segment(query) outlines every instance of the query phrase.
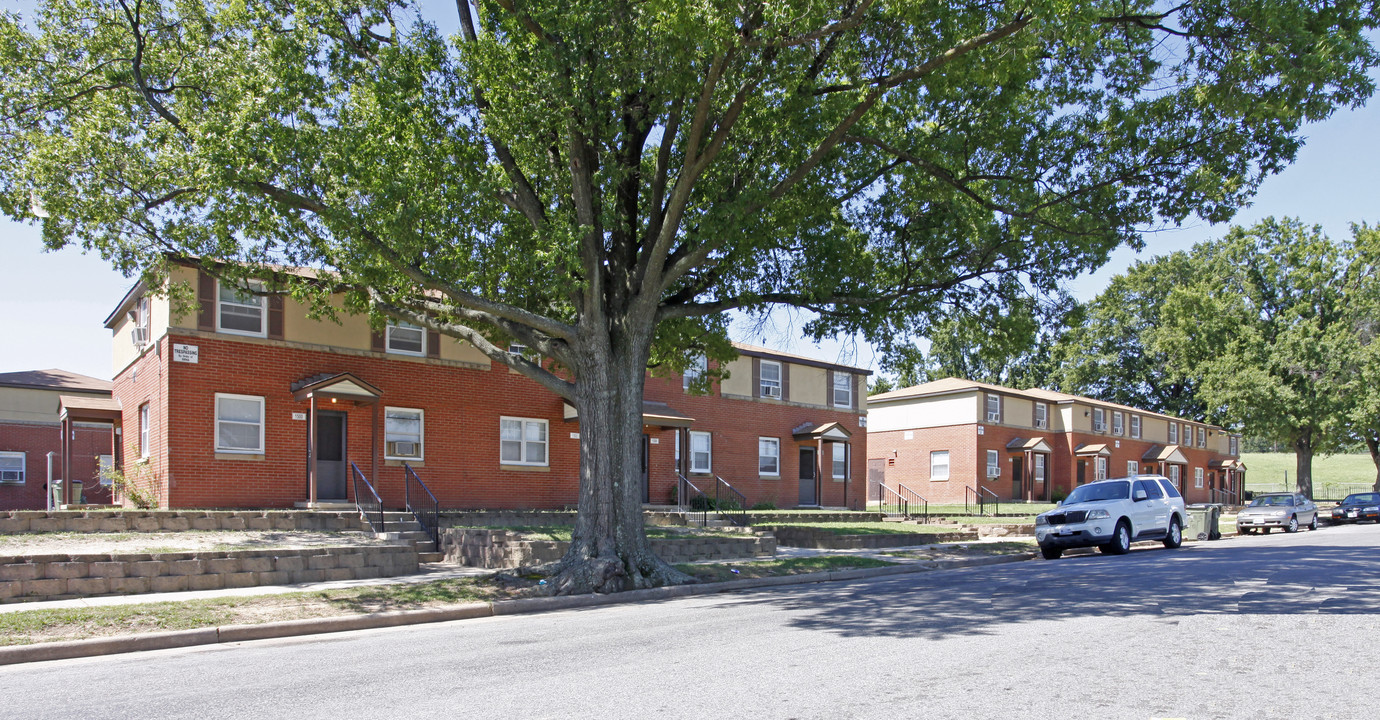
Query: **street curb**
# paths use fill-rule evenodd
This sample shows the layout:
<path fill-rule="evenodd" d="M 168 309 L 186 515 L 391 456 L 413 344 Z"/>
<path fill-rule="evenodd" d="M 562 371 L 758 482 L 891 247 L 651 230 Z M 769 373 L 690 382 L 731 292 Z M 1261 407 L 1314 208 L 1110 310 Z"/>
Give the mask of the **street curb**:
<path fill-rule="evenodd" d="M 444 607 L 340 617 L 302 619 L 251 625 L 237 625 L 155 633 L 133 636 L 66 641 L 0 648 L 0 665 L 6 665 L 127 653 L 391 627 L 652 601 L 770 587 L 856 580 L 877 577 L 1002 564 L 1035 559 L 1035 552 L 1014 555 L 940 561 L 874 568 L 745 579 L 711 583 L 653 588 L 620 593 L 528 598 Z"/>

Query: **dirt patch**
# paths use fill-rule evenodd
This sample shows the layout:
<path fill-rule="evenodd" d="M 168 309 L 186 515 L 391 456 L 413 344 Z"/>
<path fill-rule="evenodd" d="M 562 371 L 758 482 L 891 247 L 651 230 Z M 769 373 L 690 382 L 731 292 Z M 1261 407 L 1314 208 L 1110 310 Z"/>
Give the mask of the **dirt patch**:
<path fill-rule="evenodd" d="M 1018 554 L 1034 551 L 1037 547 L 1033 540 L 1028 542 L 1014 541 L 944 544 L 918 550 L 889 552 L 883 554 L 889 556 L 921 560 L 943 560 Z"/>
<path fill-rule="evenodd" d="M 382 545 L 397 543 L 375 539 L 371 534 L 359 532 L 299 531 L 184 531 L 163 533 L 35 533 L 0 536 L 0 556 L 17 556 L 55 554 L 98 554 L 215 551 Z"/>

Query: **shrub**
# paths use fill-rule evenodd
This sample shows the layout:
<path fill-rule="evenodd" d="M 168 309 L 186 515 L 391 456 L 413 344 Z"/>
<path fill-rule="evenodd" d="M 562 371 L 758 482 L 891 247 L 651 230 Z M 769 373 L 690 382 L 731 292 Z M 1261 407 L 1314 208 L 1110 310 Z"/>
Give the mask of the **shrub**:
<path fill-rule="evenodd" d="M 751 507 L 750 510 L 755 511 L 769 511 L 778 509 L 773 503 L 767 502 L 758 502 Z"/>

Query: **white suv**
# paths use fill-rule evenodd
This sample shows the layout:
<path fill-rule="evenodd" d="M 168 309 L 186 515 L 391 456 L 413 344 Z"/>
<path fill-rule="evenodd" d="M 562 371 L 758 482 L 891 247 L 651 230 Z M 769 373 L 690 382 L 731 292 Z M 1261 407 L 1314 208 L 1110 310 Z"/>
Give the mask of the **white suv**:
<path fill-rule="evenodd" d="M 1037 516 L 1035 532 L 1043 557 L 1056 560 L 1068 548 L 1098 546 L 1103 553 L 1122 554 L 1128 552 L 1133 540 L 1160 539 L 1167 548 L 1177 548 L 1181 545 L 1186 503 L 1169 479 L 1159 475 L 1138 475 L 1131 477 L 1103 480 L 1079 486 L 1055 509 Z"/>

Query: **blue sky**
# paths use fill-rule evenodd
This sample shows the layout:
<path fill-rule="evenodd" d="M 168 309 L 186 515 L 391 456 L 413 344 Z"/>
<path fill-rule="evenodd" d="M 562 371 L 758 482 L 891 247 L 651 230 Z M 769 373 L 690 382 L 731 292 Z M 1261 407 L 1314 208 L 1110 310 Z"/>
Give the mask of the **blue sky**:
<path fill-rule="evenodd" d="M 0 220 L 0 372 L 60 368 L 104 379 L 111 376 L 110 334 L 102 322 L 133 282 L 115 272 L 98 257 L 69 248 L 53 253 L 43 252 L 37 227 Z M 1307 142 L 1293 165 L 1265 182 L 1252 205 L 1240 211 L 1232 223 L 1249 224 L 1268 216 L 1297 216 L 1306 222 L 1320 224 L 1332 237 L 1346 237 L 1352 222 L 1380 223 L 1380 100 L 1366 108 L 1340 111 L 1327 121 L 1306 128 Z M 735 339 L 800 354 L 875 369 L 880 361 L 866 345 L 846 340 L 815 344 L 799 339 L 800 315 L 782 311 L 773 314 L 765 328 L 752 328 L 741 322 L 734 325 Z M 1146 247 L 1139 254 L 1124 248 L 1116 252 L 1102 269 L 1073 280 L 1069 286 L 1078 299 L 1089 299 L 1135 260 L 1186 248 L 1200 241 L 1222 235 L 1227 226 L 1199 224 L 1146 234 Z"/>

